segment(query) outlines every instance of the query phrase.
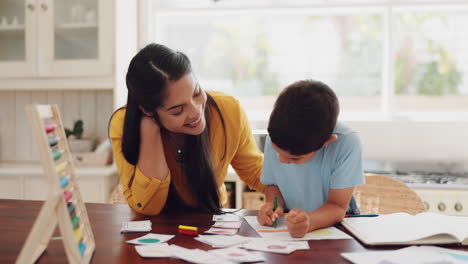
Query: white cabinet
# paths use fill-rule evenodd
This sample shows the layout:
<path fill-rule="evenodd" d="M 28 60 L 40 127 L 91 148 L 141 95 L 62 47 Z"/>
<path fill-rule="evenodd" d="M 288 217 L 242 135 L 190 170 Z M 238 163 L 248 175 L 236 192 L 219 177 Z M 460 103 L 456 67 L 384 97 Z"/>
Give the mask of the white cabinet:
<path fill-rule="evenodd" d="M 110 0 L 76 0 L 72 1 L 54 0 L 17 0 L 13 1 L 0 1 L 0 78 L 36 78 L 79 77 L 91 77 L 113 75 L 113 62 L 114 2 Z"/>
<path fill-rule="evenodd" d="M 48 194 L 47 177 L 43 175 L 43 171 L 39 164 L 0 164 L 0 199 L 15 199 L 38 200 L 45 200 Z M 118 182 L 118 174 L 115 166 L 108 166 L 104 167 L 77 167 L 76 170 L 80 191 L 84 201 L 87 202 L 108 203 L 111 192 Z"/>

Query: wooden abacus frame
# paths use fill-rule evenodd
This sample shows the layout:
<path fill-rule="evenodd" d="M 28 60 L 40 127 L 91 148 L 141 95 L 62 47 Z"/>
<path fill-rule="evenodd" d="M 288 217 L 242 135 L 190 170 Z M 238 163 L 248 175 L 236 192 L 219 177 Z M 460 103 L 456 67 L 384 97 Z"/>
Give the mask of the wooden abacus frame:
<path fill-rule="evenodd" d="M 80 193 L 72 156 L 70 152 L 63 126 L 57 105 L 35 105 L 26 105 L 26 110 L 40 154 L 40 158 L 44 172 L 48 179 L 48 197 L 43 206 L 15 263 L 34 263 L 42 254 L 46 248 L 57 225 L 58 224 L 63 243 L 69 263 L 88 264 L 95 250 L 95 242 L 86 209 Z M 75 230 L 71 220 L 72 214 L 77 217 L 79 221 Z M 61 187 L 60 177 L 65 177 L 68 182 L 65 186 Z M 55 127 L 52 132 L 46 133 L 46 125 L 51 125 Z M 52 147 L 49 141 L 53 135 L 57 142 Z M 65 191 L 71 192 L 72 196 L 67 203 Z M 53 155 L 51 150 L 55 150 L 61 155 Z M 85 245 L 84 249 L 78 247 Z"/>

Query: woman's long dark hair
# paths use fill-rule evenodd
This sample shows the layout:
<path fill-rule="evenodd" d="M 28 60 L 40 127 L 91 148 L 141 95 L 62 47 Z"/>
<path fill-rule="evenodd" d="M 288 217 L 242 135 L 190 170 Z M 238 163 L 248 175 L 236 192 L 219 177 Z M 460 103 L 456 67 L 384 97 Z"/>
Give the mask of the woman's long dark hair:
<path fill-rule="evenodd" d="M 129 163 L 136 165 L 138 160 L 140 140 L 140 124 L 143 113 L 138 106 L 143 107 L 161 127 L 162 136 L 168 133 L 160 123 L 156 110 L 161 105 L 166 93 L 168 81 L 178 80 L 192 71 L 190 60 L 185 54 L 170 49 L 163 45 L 157 44 L 149 44 L 137 53 L 130 63 L 126 77 L 128 95 L 123 133 L 122 146 L 123 155 Z M 211 158 L 209 130 L 211 113 L 209 105 L 218 112 L 225 131 L 224 120 L 218 106 L 211 96 L 207 93 L 207 101 L 205 109 L 206 129 L 199 135 L 185 135 L 181 164 L 191 196 L 197 201 L 197 209 L 201 211 L 219 213 L 220 209 L 219 195 Z"/>

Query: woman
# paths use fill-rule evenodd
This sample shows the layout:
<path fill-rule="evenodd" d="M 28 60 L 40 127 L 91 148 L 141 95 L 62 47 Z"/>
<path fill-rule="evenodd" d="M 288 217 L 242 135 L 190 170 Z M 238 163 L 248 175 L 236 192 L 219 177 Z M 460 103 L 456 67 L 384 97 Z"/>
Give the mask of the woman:
<path fill-rule="evenodd" d="M 264 187 L 259 180 L 262 168 L 263 156 L 256 146 L 252 136 L 248 121 L 237 100 L 230 96 L 217 92 L 207 92 L 203 90 L 192 72 L 190 61 L 186 55 L 158 44 L 150 44 L 141 50 L 131 61 L 126 78 L 128 93 L 127 104 L 115 112 L 111 118 L 109 132 L 114 154 L 125 196 L 129 205 L 137 212 L 153 216 L 163 211 L 195 211 L 219 213 L 221 205 L 225 203 L 227 198 L 224 181 L 230 163 L 241 179 L 251 188 L 262 191 Z"/>

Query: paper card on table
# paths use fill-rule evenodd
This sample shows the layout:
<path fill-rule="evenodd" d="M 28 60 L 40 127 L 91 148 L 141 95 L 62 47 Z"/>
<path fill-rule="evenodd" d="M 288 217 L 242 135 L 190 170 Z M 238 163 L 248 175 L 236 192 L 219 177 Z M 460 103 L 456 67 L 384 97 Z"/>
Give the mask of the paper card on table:
<path fill-rule="evenodd" d="M 436 263 L 459 264 L 468 264 L 468 252 L 455 250 L 432 246 L 412 246 L 397 250 L 377 251 L 356 252 L 350 253 L 340 253 L 343 257 L 353 263 L 379 264 L 386 263 L 411 264 Z"/>
<path fill-rule="evenodd" d="M 212 221 L 240 221 L 242 220 L 240 216 L 233 214 L 224 214 L 222 215 L 213 215 Z"/>
<path fill-rule="evenodd" d="M 135 248 L 137 252 L 141 257 L 150 258 L 161 258 L 170 257 L 172 256 L 169 245 L 166 243 L 158 243 L 160 244 L 148 245 L 139 245 L 135 246 Z"/>
<path fill-rule="evenodd" d="M 213 227 L 222 228 L 228 228 L 237 229 L 241 227 L 242 223 L 241 221 L 222 221 L 220 222 L 215 222 L 215 225 L 214 223 Z"/>
<path fill-rule="evenodd" d="M 287 227 L 285 217 L 279 218 L 277 224 L 277 228 L 270 226 L 264 226 L 259 224 L 256 216 L 245 216 L 244 218 L 252 228 L 254 228 L 257 232 L 262 238 L 270 239 L 283 240 L 311 240 L 334 239 L 353 239 L 349 235 L 334 227 L 329 227 L 312 231 L 313 232 L 306 233 L 304 237 L 300 238 L 292 238 L 287 230 Z"/>
<path fill-rule="evenodd" d="M 225 213 L 234 213 L 239 211 L 242 209 L 234 208 L 221 208 L 221 211 Z"/>
<path fill-rule="evenodd" d="M 126 241 L 126 242 L 130 244 L 143 245 L 149 245 L 153 244 L 166 242 L 174 237 L 174 235 L 155 234 L 151 233 L 149 234 L 148 234 L 138 238 Z"/>
<path fill-rule="evenodd" d="M 295 246 L 296 250 L 309 250 L 310 248 L 309 243 L 306 241 L 283 241 L 288 245 Z"/>
<path fill-rule="evenodd" d="M 212 227 L 208 230 L 204 232 L 207 233 L 214 234 L 225 235 L 235 235 L 237 233 L 238 229 L 234 229 L 220 228 Z"/>
<path fill-rule="evenodd" d="M 188 249 L 175 245 L 170 245 L 171 252 L 173 256 L 191 263 L 212 264 L 226 263 L 229 264 L 236 263 L 220 257 L 219 256 L 200 249 Z"/>
<path fill-rule="evenodd" d="M 245 237 L 237 235 L 228 236 L 224 235 L 215 235 L 217 236 L 209 235 L 200 235 L 194 239 L 207 244 L 213 247 L 218 248 L 228 247 L 245 243 L 249 242 L 252 238 L 248 237 Z"/>
<path fill-rule="evenodd" d="M 147 220 L 143 221 L 125 221 L 122 223 L 121 232 L 148 232 L 152 230 L 151 224 L 152 226 L 152 224 L 150 220 Z"/>
<path fill-rule="evenodd" d="M 241 246 L 242 247 L 246 249 L 253 250 L 269 252 L 283 254 L 289 254 L 297 250 L 297 247 L 294 245 L 288 244 L 287 241 L 271 240 L 253 240 L 252 242 L 246 243 Z"/>
<path fill-rule="evenodd" d="M 260 255 L 253 252 L 251 252 L 235 247 L 230 247 L 232 248 L 217 249 L 208 251 L 211 253 L 219 256 L 222 258 L 230 260 L 236 262 L 243 262 L 241 263 L 248 262 L 258 262 L 263 261 L 266 259 L 264 257 Z"/>

